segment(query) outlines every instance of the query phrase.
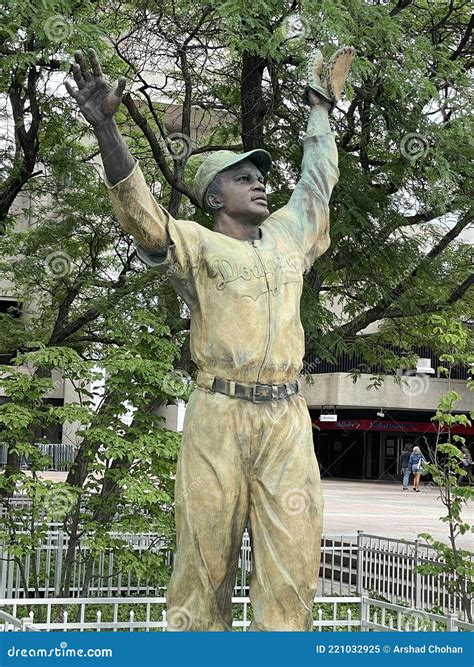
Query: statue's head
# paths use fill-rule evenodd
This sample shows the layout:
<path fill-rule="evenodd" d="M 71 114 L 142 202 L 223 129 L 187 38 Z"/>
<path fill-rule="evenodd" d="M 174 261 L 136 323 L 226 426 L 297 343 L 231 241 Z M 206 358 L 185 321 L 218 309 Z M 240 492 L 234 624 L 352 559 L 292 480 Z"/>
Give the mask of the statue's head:
<path fill-rule="evenodd" d="M 268 217 L 269 213 L 265 191 L 265 179 L 272 163 L 271 157 L 266 151 L 258 149 L 243 154 L 239 154 L 224 150 L 215 152 L 203 162 L 197 172 L 194 183 L 194 190 L 197 198 L 202 207 L 212 216 L 215 222 L 223 213 L 237 220 L 241 219 L 247 224 L 259 225 Z"/>

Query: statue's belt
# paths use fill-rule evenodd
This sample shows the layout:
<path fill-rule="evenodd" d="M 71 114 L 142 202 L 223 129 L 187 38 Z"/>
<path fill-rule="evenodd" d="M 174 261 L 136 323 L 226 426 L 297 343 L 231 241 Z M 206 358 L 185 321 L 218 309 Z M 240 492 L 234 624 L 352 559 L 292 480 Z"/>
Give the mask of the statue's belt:
<path fill-rule="evenodd" d="M 198 372 L 197 385 L 214 392 L 221 393 L 229 396 L 251 401 L 254 403 L 261 403 L 267 401 L 281 400 L 295 394 L 299 393 L 300 385 L 298 380 L 291 381 L 279 384 L 244 384 L 212 376 L 206 373 Z M 206 381 L 203 383 L 204 377 Z"/>

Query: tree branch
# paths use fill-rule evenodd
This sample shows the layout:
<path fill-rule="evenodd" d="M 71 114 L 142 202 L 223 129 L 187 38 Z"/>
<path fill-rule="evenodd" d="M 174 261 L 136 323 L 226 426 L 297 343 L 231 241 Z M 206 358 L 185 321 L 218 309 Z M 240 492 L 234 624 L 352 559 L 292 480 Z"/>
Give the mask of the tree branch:
<path fill-rule="evenodd" d="M 432 259 L 438 256 L 463 230 L 471 222 L 471 218 L 468 212 L 464 217 L 460 218 L 455 226 L 441 238 L 439 242 L 433 247 L 410 273 L 392 289 L 387 294 L 378 304 L 357 316 L 348 322 L 335 329 L 334 333 L 342 338 L 346 338 L 356 334 L 370 324 L 387 316 L 393 302 L 397 300 L 413 285 L 413 281 L 425 266 L 430 263 Z"/>
<path fill-rule="evenodd" d="M 474 274 L 471 274 L 464 282 L 455 289 L 444 303 L 431 303 L 419 305 L 417 307 L 418 314 L 425 314 L 437 312 L 444 310 L 458 301 L 464 296 L 472 285 L 474 285 Z M 395 318 L 406 317 L 407 315 L 406 309 L 388 309 L 385 314 L 385 318 Z"/>
<path fill-rule="evenodd" d="M 165 178 L 172 187 L 188 197 L 193 204 L 198 207 L 200 206 L 190 189 L 186 187 L 183 183 L 177 181 L 169 167 L 165 159 L 164 153 L 159 141 L 146 119 L 139 111 L 130 94 L 126 93 L 122 99 L 133 120 L 143 133 L 148 142 L 154 158 L 160 170 Z"/>
<path fill-rule="evenodd" d="M 34 173 L 39 146 L 39 132 L 41 116 L 36 95 L 36 84 L 38 77 L 35 67 L 30 67 L 26 77 L 26 90 L 23 96 L 22 92 L 25 86 L 25 80 L 20 78 L 18 71 L 13 75 L 9 91 L 9 97 L 15 124 L 15 139 L 16 147 L 14 161 L 15 167 L 0 189 L 0 221 L 5 219 L 15 199 L 29 179 L 41 172 Z M 28 132 L 25 128 L 26 103 L 28 99 L 31 118 L 31 122 Z"/>

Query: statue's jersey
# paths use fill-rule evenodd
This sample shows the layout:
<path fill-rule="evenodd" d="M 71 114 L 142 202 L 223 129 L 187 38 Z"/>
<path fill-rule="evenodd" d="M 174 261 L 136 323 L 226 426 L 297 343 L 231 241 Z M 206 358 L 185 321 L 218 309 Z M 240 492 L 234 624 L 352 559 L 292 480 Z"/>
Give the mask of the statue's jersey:
<path fill-rule="evenodd" d="M 123 228 L 134 236 L 139 257 L 148 265 L 167 275 L 171 283 L 187 305 L 191 314 L 190 346 L 192 357 L 199 370 L 212 376 L 247 383 L 276 384 L 295 379 L 301 370 L 304 351 L 304 334 L 300 319 L 300 302 L 303 284 L 303 275 L 329 246 L 329 199 L 339 174 L 337 166 L 337 151 L 332 133 L 305 138 L 302 175 L 287 205 L 270 215 L 260 226 L 260 239 L 252 241 L 238 240 L 208 229 L 192 221 L 176 220 L 156 202 L 147 185 L 137 163 L 128 177 L 109 189 L 114 209 Z"/>
<path fill-rule="evenodd" d="M 313 629 L 312 609 L 319 571 L 323 505 L 318 466 L 314 453 L 311 419 L 301 392 L 284 399 L 255 403 L 213 391 L 214 376 L 234 381 L 276 384 L 294 379 L 301 369 L 304 350 L 304 337 L 299 312 L 304 273 L 329 246 L 329 196 L 338 176 L 336 147 L 331 133 L 305 139 L 302 177 L 286 206 L 271 215 L 262 225 L 259 241 L 239 241 L 189 221 L 173 219 L 152 197 L 137 164 L 128 177 L 109 190 L 120 224 L 135 237 L 139 257 L 168 277 L 191 311 L 191 353 L 199 369 L 196 386 L 187 404 L 175 483 L 176 560 L 167 592 L 167 630 L 224 631 L 232 630 L 232 592 L 234 588 L 242 535 L 245 525 L 251 525 L 254 565 L 250 587 L 253 615 L 250 631 L 308 631 Z"/>

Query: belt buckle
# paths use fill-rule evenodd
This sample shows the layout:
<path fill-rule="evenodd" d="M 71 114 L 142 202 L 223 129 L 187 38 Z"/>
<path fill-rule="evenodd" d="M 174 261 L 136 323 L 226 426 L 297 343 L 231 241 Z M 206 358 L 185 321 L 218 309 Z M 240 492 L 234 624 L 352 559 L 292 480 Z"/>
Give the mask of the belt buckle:
<path fill-rule="evenodd" d="M 254 384 L 252 390 L 252 402 L 255 403 L 262 403 L 265 401 L 261 400 L 257 400 L 256 395 L 257 397 L 257 390 L 258 384 Z"/>
<path fill-rule="evenodd" d="M 271 385 L 271 392 L 272 402 L 273 400 L 275 401 L 279 400 L 278 391 L 278 385 Z"/>

